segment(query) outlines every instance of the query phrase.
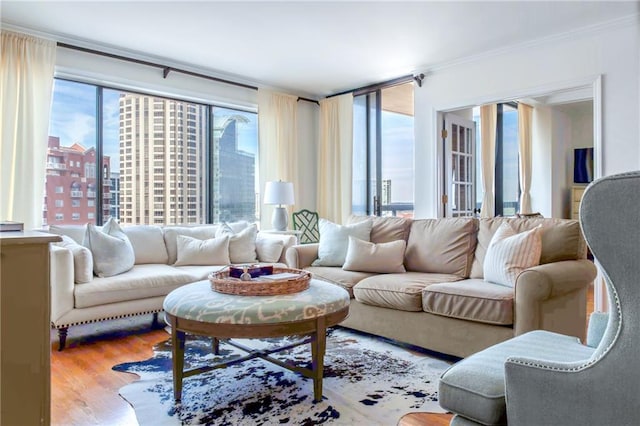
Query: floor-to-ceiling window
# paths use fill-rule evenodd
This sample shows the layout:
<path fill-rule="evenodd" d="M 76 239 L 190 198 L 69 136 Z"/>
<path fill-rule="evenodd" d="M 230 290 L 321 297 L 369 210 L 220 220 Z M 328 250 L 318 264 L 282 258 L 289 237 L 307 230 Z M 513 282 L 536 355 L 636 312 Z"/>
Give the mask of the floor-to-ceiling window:
<path fill-rule="evenodd" d="M 413 217 L 414 207 L 414 125 L 413 102 L 413 81 L 403 84 L 374 90 L 354 96 L 353 186 L 352 210 L 354 214 Z"/>
<path fill-rule="evenodd" d="M 93 223 L 101 224 L 112 215 L 122 223 L 153 224 L 200 223 L 227 220 L 256 220 L 258 212 L 256 175 L 257 159 L 257 114 L 253 113 L 146 94 L 128 92 L 99 86 L 59 79 L 55 82 L 51 117 L 43 218 L 44 224 Z"/>
<path fill-rule="evenodd" d="M 519 210 L 519 197 L 520 193 L 519 178 L 518 116 L 516 102 L 497 103 L 496 132 L 495 155 L 495 177 L 494 181 L 495 211 L 495 216 L 514 216 Z M 476 107 L 473 111 L 473 115 L 476 126 L 476 152 L 481 153 L 480 108 Z M 480 155 L 476 155 L 476 182 L 482 182 L 482 171 Z M 477 184 L 476 189 L 477 212 L 480 211 L 482 199 L 482 186 Z"/>

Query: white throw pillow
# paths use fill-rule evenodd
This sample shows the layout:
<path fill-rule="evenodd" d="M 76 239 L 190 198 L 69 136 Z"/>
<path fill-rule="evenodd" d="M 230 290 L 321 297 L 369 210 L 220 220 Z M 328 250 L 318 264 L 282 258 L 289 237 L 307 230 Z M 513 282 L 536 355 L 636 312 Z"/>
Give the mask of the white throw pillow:
<path fill-rule="evenodd" d="M 230 225 L 225 222 L 220 225 L 216 232 L 216 238 L 227 236 L 229 237 L 229 256 L 231 263 L 253 263 L 257 262 L 256 245 L 256 239 L 258 231 L 256 224 L 252 224 L 238 232 L 235 232 Z"/>
<path fill-rule="evenodd" d="M 273 263 L 278 262 L 282 254 L 284 247 L 284 241 L 280 239 L 274 238 L 264 237 L 260 237 L 260 232 L 256 240 L 256 250 L 258 257 L 258 261 L 261 262 Z"/>
<path fill-rule="evenodd" d="M 174 265 L 176 266 L 197 265 L 226 265 L 230 263 L 228 254 L 229 250 L 229 237 L 225 236 L 218 238 L 203 240 L 182 235 L 178 235 L 176 239 L 177 247 L 177 260 Z"/>
<path fill-rule="evenodd" d="M 516 234 L 511 226 L 505 222 L 498 229 L 492 238 L 486 253 L 483 266 L 485 280 L 497 284 L 514 287 L 518 276 L 523 270 L 539 264 L 542 249 L 541 234 L 541 227 L 539 226 L 528 231 Z"/>
<path fill-rule="evenodd" d="M 135 264 L 168 264 L 168 254 L 165 243 L 162 228 L 154 225 L 129 225 L 122 228 L 129 239 L 134 249 L 135 257 Z"/>
<path fill-rule="evenodd" d="M 117 275 L 125 272 L 133 268 L 135 260 L 135 256 L 133 248 L 128 238 L 117 223 L 114 218 L 110 218 L 100 231 L 95 225 L 88 223 L 83 245 L 91 251 L 93 258 L 93 266 L 95 274 L 100 277 L 107 277 Z"/>
<path fill-rule="evenodd" d="M 72 252 L 74 265 L 74 282 L 78 284 L 87 283 L 93 280 L 93 260 L 91 252 L 89 249 L 79 244 L 72 238 L 66 235 L 62 235 L 62 241 L 54 244 L 68 249 Z"/>
<path fill-rule="evenodd" d="M 399 273 L 406 272 L 405 268 L 403 264 L 406 245 L 406 241 L 400 240 L 377 244 L 361 240 L 350 236 L 346 258 L 342 270 L 354 271 L 382 273 Z"/>
<path fill-rule="evenodd" d="M 364 241 L 369 241 L 372 227 L 372 220 L 366 220 L 355 224 L 345 225 L 339 225 L 320 217 L 319 224 L 320 237 L 318 251 L 318 258 L 312 264 L 312 266 L 341 266 L 344 264 L 347 252 L 349 240 L 349 235 Z"/>

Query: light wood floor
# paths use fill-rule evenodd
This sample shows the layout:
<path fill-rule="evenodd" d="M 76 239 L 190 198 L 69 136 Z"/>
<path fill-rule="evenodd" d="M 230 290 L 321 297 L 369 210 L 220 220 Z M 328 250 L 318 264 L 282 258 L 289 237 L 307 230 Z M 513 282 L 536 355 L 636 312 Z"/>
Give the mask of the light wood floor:
<path fill-rule="evenodd" d="M 152 316 L 148 315 L 125 320 L 104 322 L 97 324 L 70 328 L 67 348 L 61 352 L 57 351 L 58 346 L 56 332 L 52 331 L 51 376 L 52 399 L 51 416 L 52 424 L 61 426 L 114 425 L 138 425 L 133 409 L 118 393 L 119 388 L 137 379 L 136 375 L 111 371 L 112 366 L 119 363 L 148 359 L 152 354 L 152 346 L 165 340 L 170 336 L 163 330 L 152 326 Z M 443 414 L 411 413 L 399 420 L 398 426 L 448 425 L 452 415 Z M 588 299 L 587 312 L 593 312 L 593 289 L 590 289 Z"/>

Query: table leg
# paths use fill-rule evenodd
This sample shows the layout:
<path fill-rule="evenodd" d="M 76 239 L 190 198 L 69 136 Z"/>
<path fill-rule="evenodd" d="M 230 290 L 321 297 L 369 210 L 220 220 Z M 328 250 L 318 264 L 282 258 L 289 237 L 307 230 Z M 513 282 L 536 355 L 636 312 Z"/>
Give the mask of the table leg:
<path fill-rule="evenodd" d="M 172 343 L 172 356 L 173 376 L 174 398 L 177 403 L 181 401 L 184 364 L 185 332 L 177 330 L 175 319 L 171 321 Z"/>
<path fill-rule="evenodd" d="M 213 354 L 218 355 L 219 355 L 219 339 L 215 337 L 212 337 L 212 350 Z"/>
<path fill-rule="evenodd" d="M 317 318 L 316 323 L 316 330 L 311 340 L 312 362 L 312 370 L 314 386 L 314 401 L 318 402 L 322 400 L 322 387 L 324 363 L 324 356 L 326 348 L 326 329 L 325 318 L 322 316 Z"/>

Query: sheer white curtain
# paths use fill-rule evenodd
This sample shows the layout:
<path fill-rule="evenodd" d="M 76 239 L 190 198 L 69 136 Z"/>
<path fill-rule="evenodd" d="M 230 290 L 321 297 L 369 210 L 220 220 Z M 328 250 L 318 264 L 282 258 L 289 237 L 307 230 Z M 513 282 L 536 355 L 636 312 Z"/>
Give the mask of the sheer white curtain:
<path fill-rule="evenodd" d="M 298 183 L 298 154 L 297 131 L 297 96 L 278 93 L 263 89 L 258 89 L 259 150 L 259 177 L 260 193 L 264 192 L 265 182 L 279 180 L 292 182 L 294 186 L 294 200 L 298 200 L 297 193 L 300 189 Z M 261 229 L 271 229 L 271 218 L 274 206 L 261 204 Z M 289 213 L 294 210 L 296 206 L 287 206 Z"/>
<path fill-rule="evenodd" d="M 352 156 L 353 134 L 353 98 L 352 93 L 320 100 L 320 138 L 318 172 L 318 190 L 317 209 L 320 217 L 339 223 L 344 223 L 351 213 L 352 193 Z"/>
<path fill-rule="evenodd" d="M 531 198 L 530 194 L 532 174 L 532 128 L 532 117 L 533 107 L 519 102 L 518 107 L 519 139 L 519 176 L 521 193 L 520 198 L 520 213 L 531 213 Z"/>
<path fill-rule="evenodd" d="M 482 181 L 483 197 L 481 209 L 481 217 L 486 218 L 494 217 L 495 211 L 494 182 L 495 176 L 495 147 L 497 108 L 496 104 L 484 105 L 480 107 L 481 133 L 481 158 Z"/>
<path fill-rule="evenodd" d="M 26 229 L 42 227 L 46 159 L 49 123 L 56 52 L 56 42 L 2 30 L 1 34 L 0 63 L 0 134 L 1 138 L 0 159 L 0 220 L 10 220 L 23 222 Z"/>

